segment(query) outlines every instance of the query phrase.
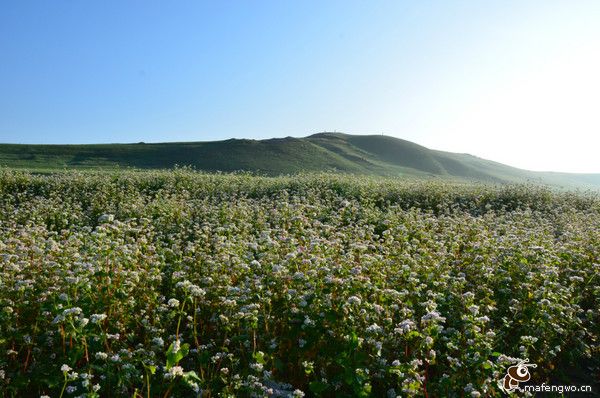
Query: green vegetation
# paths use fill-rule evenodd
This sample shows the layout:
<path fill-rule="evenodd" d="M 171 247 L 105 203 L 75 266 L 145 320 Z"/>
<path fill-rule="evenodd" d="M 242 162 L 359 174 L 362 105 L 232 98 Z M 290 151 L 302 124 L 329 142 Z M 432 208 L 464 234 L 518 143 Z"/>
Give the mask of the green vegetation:
<path fill-rule="evenodd" d="M 167 169 L 176 166 L 191 166 L 198 170 L 230 172 L 235 171 L 249 171 L 273 176 L 303 172 L 330 171 L 367 175 L 398 176 L 405 178 L 436 179 L 467 181 L 481 181 L 489 183 L 539 183 L 570 188 L 574 187 L 600 189 L 600 174 L 543 173 L 526 171 L 467 155 L 432 150 L 404 140 L 385 136 L 356 136 L 337 133 L 320 133 L 304 138 L 290 138 L 263 140 L 241 140 L 233 139 L 224 141 L 150 144 L 64 145 L 18 145 L 0 144 L 0 165 L 36 170 L 116 168 Z"/>
<path fill-rule="evenodd" d="M 502 397 L 499 385 L 508 367 L 525 358 L 538 367 L 531 370 L 534 383 L 593 384 L 600 367 L 600 198 L 595 194 L 557 192 L 534 186 L 495 186 L 401 181 L 394 179 L 323 174 L 273 178 L 234 174 L 203 174 L 180 169 L 172 171 L 68 172 L 42 175 L 0 170 L 0 397 L 78 396 L 93 397 L 269 396 L 378 397 Z"/>

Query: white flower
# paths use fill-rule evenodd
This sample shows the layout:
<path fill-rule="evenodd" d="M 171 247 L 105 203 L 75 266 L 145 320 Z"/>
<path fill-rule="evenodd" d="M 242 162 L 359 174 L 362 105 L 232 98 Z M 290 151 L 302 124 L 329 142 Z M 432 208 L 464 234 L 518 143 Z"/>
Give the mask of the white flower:
<path fill-rule="evenodd" d="M 297 272 L 293 275 L 294 280 L 295 279 L 296 280 L 300 280 L 304 279 L 305 275 L 301 272 L 299 271 Z"/>
<path fill-rule="evenodd" d="M 114 215 L 112 214 L 103 214 L 98 218 L 98 222 L 101 223 L 109 223 L 114 221 Z"/>
<path fill-rule="evenodd" d="M 72 370 L 72 368 L 66 364 L 63 364 L 60 369 L 64 373 L 68 372 Z"/>
<path fill-rule="evenodd" d="M 82 309 L 78 307 L 72 307 L 74 308 L 65 309 L 63 312 L 63 316 L 66 317 L 70 315 L 79 315 L 82 313 Z"/>
<path fill-rule="evenodd" d="M 263 365 L 259 363 L 253 363 L 249 366 L 254 370 L 258 372 L 261 372 L 263 369 Z"/>
<path fill-rule="evenodd" d="M 194 297 L 201 297 L 205 296 L 206 293 L 205 290 L 195 285 L 192 285 L 190 288 L 190 294 Z"/>
<path fill-rule="evenodd" d="M 422 323 L 435 322 L 445 322 L 446 318 L 441 316 L 440 315 L 437 311 L 431 311 L 423 316 L 421 319 Z"/>
<path fill-rule="evenodd" d="M 469 300 L 473 299 L 475 296 L 475 294 L 471 292 L 466 292 L 462 295 L 465 299 Z"/>
<path fill-rule="evenodd" d="M 408 319 L 405 319 L 399 324 L 397 326 L 394 330 L 394 332 L 401 335 L 406 333 L 414 329 L 415 328 L 415 324 L 412 320 Z"/>
<path fill-rule="evenodd" d="M 479 307 L 476 305 L 472 305 L 468 307 L 468 309 L 473 315 L 477 315 L 479 311 Z"/>
<path fill-rule="evenodd" d="M 181 341 L 178 339 L 174 341 L 173 346 L 173 353 L 177 353 L 180 349 L 181 345 Z"/>
<path fill-rule="evenodd" d="M 183 280 L 185 281 L 178 282 L 176 285 L 177 288 L 180 288 L 194 297 L 202 297 L 206 294 L 205 290 L 192 283 L 188 280 Z"/>
<path fill-rule="evenodd" d="M 107 315 L 103 313 L 101 314 L 92 314 L 90 317 L 90 321 L 95 324 L 99 323 L 106 319 L 107 317 Z"/>
<path fill-rule="evenodd" d="M 172 298 L 168 300 L 168 306 L 174 308 L 178 307 L 180 303 L 179 300 L 175 299 L 176 298 Z"/>
<path fill-rule="evenodd" d="M 520 339 L 522 343 L 529 344 L 529 345 L 533 344 L 538 341 L 538 339 L 537 337 L 529 336 L 520 336 L 522 337 Z"/>
<path fill-rule="evenodd" d="M 169 370 L 164 376 L 165 379 L 173 379 L 179 376 L 183 376 L 184 374 L 183 368 L 180 366 L 174 366 L 169 369 Z"/>

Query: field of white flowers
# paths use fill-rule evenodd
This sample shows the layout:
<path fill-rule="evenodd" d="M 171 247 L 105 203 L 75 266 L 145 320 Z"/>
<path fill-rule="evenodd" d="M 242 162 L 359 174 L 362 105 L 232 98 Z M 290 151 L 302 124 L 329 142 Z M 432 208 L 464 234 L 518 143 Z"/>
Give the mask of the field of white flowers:
<path fill-rule="evenodd" d="M 529 186 L 495 187 L 401 182 L 394 180 L 328 175 L 271 178 L 242 175 L 210 175 L 190 171 L 32 174 L 0 170 L 0 397 L 234 397 L 243 396 L 304 397 L 501 397 L 498 385 L 509 365 L 526 358 L 537 366 L 531 377 L 538 382 L 553 380 L 568 383 L 571 373 L 591 385 L 597 380 L 600 352 L 600 199 L 592 194 L 555 192 Z"/>

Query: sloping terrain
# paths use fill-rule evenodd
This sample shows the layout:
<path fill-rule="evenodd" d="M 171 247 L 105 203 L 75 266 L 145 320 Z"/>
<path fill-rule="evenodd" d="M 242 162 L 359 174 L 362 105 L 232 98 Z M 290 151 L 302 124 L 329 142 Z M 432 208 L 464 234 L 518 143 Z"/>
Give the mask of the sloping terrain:
<path fill-rule="evenodd" d="M 410 178 L 428 178 L 476 181 L 497 183 L 514 182 L 532 182 L 572 188 L 600 189 L 600 174 L 579 174 L 526 171 L 470 155 L 433 150 L 408 141 L 388 136 L 372 135 L 351 135 L 339 133 L 319 133 L 303 138 L 286 138 L 262 140 L 236 139 L 207 142 L 158 143 L 79 145 L 32 145 L 0 144 L 0 166 L 31 169 L 102 168 L 128 167 L 148 169 L 171 168 L 175 166 L 191 166 L 199 170 L 228 172 L 235 171 L 249 171 L 270 175 L 291 174 L 306 171 L 334 171 L 361 174 L 395 176 Z"/>

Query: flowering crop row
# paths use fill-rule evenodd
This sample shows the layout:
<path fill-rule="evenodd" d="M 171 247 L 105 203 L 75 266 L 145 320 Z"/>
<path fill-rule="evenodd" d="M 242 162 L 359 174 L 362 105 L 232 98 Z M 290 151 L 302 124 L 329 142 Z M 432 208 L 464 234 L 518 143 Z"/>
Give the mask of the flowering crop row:
<path fill-rule="evenodd" d="M 556 380 L 572 370 L 591 384 L 598 369 L 600 326 L 600 199 L 593 194 L 558 192 L 531 186 L 492 186 L 413 182 L 332 175 L 267 178 L 240 174 L 222 175 L 177 170 L 166 172 L 59 173 L 47 176 L 0 170 L 0 397 L 86 397 L 349 396 L 501 397 L 498 385 L 508 366 L 526 358 L 538 365 L 532 376 L 537 381 Z"/>

